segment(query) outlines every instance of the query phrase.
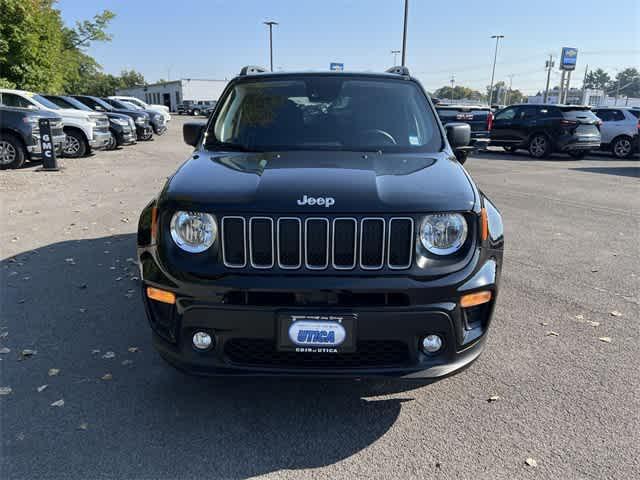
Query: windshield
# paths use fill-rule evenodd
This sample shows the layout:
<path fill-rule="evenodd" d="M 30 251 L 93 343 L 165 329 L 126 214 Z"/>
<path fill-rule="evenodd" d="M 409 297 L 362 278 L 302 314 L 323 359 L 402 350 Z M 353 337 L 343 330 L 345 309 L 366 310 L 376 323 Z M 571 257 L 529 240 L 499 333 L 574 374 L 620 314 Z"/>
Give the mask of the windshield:
<path fill-rule="evenodd" d="M 142 108 L 136 104 L 133 103 L 128 101 L 122 101 L 121 103 L 127 108 L 133 110 L 142 110 Z"/>
<path fill-rule="evenodd" d="M 121 102 L 115 99 L 105 98 L 104 99 L 100 99 L 100 100 L 109 104 L 113 107 L 120 109 L 130 110 L 130 107 L 128 107 Z"/>
<path fill-rule="evenodd" d="M 65 97 L 61 99 L 61 100 L 70 104 L 71 108 L 75 108 L 80 110 L 91 111 L 92 111 L 91 108 L 90 108 L 83 103 L 74 98 L 70 97 Z"/>
<path fill-rule="evenodd" d="M 60 107 L 48 99 L 41 95 L 36 94 L 31 97 L 31 98 L 40 104 L 47 108 L 51 109 L 56 110 L 60 109 Z"/>
<path fill-rule="evenodd" d="M 138 109 L 142 109 L 146 106 L 142 101 L 132 98 L 127 98 L 126 100 L 124 99 L 121 100 L 131 104 L 132 104 L 138 107 L 140 108 Z"/>
<path fill-rule="evenodd" d="M 303 76 L 296 78 L 239 82 L 225 97 L 219 114 L 207 133 L 207 147 L 234 148 L 252 151 L 305 149 L 346 150 L 379 150 L 392 152 L 437 151 L 442 148 L 442 140 L 436 119 L 423 92 L 415 83 L 400 79 L 324 76 Z"/>

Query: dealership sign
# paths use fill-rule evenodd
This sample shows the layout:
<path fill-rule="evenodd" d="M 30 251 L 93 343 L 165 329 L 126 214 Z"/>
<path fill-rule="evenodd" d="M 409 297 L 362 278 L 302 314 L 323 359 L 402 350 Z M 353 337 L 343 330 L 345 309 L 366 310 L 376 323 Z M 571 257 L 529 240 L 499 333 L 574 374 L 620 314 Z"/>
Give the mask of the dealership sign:
<path fill-rule="evenodd" d="M 332 62 L 330 64 L 330 70 L 333 71 L 344 71 L 344 63 L 340 63 Z"/>
<path fill-rule="evenodd" d="M 568 47 L 564 47 L 561 54 L 560 69 L 563 70 L 575 70 L 577 60 L 577 56 L 578 50 L 575 48 Z"/>

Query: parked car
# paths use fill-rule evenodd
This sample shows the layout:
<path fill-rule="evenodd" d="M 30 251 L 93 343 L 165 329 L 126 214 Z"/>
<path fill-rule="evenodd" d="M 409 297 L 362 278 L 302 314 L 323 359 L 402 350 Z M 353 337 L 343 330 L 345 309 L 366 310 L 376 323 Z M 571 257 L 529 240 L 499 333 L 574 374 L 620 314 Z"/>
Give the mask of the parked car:
<path fill-rule="evenodd" d="M 127 96 L 120 96 L 119 95 L 107 97 L 109 98 L 122 101 L 126 101 L 135 105 L 143 110 L 150 111 L 162 114 L 165 120 L 165 123 L 168 123 L 171 119 L 170 110 L 168 106 L 157 104 L 149 104 L 135 97 Z"/>
<path fill-rule="evenodd" d="M 61 108 L 41 95 L 26 91 L 18 90 L 0 89 L 3 105 L 49 110 L 62 118 L 66 140 L 63 150 L 63 156 L 74 158 L 86 156 L 93 150 L 99 150 L 107 147 L 110 139 L 108 128 L 109 123 L 106 116 L 92 112 L 79 111 L 74 109 Z"/>
<path fill-rule="evenodd" d="M 51 111 L 35 109 L 29 106 L 21 107 L 0 105 L 0 169 L 19 168 L 28 160 L 35 160 L 41 158 L 41 152 L 39 120 L 43 118 L 49 118 L 53 147 L 59 155 L 62 151 L 66 136 L 63 130 L 62 118 Z"/>
<path fill-rule="evenodd" d="M 246 68 L 229 83 L 210 122 L 187 122 L 183 129 L 184 141 L 195 149 L 140 214 L 137 241 L 145 309 L 153 332 L 153 344 L 166 361 L 190 373 L 207 374 L 440 377 L 464 368 L 478 357 L 486 341 L 497 294 L 503 254 L 503 228 L 500 213 L 474 183 L 461 164 L 451 160 L 455 148 L 467 145 L 471 133 L 468 124 L 452 123 L 443 128 L 421 84 L 402 66 L 385 73 L 255 73 L 256 68 Z"/>
<path fill-rule="evenodd" d="M 492 127 L 493 119 L 493 113 L 489 107 L 460 105 L 453 105 L 437 104 L 436 111 L 443 125 L 453 122 L 461 122 L 469 124 L 471 131 L 471 141 L 469 150 L 457 152 L 458 160 L 464 163 L 469 153 L 474 150 L 484 150 L 488 146 L 490 139 L 490 131 Z"/>
<path fill-rule="evenodd" d="M 496 113 L 490 134 L 491 140 L 490 144 L 503 147 L 508 151 L 513 152 L 519 149 L 527 149 L 533 158 L 547 158 L 554 152 L 568 153 L 572 157 L 576 159 L 584 158 L 589 152 L 600 148 L 601 138 L 599 127 L 600 121 L 588 106 L 570 105 L 524 104 L 510 106 Z"/>
<path fill-rule="evenodd" d="M 149 115 L 150 123 L 153 129 L 153 133 L 157 135 L 163 135 L 167 129 L 165 118 L 162 114 L 152 110 L 145 110 L 133 103 L 114 99 L 112 98 L 104 97 L 101 99 L 116 109 L 124 109 L 143 112 L 147 113 Z"/>
<path fill-rule="evenodd" d="M 103 113 L 109 118 L 109 130 L 111 134 L 110 141 L 106 150 L 113 150 L 120 146 L 133 144 L 136 143 L 136 132 L 135 125 L 132 118 L 126 115 L 109 111 Z M 73 97 L 58 95 L 44 95 L 44 97 L 62 108 L 70 108 L 87 111 L 92 111 L 89 107 Z"/>
<path fill-rule="evenodd" d="M 601 149 L 611 151 L 612 155 L 617 158 L 624 159 L 629 158 L 633 153 L 638 152 L 640 129 L 640 110 L 622 107 L 598 107 L 593 110 L 596 115 L 602 122 L 600 127 L 601 135 Z"/>
<path fill-rule="evenodd" d="M 149 115 L 143 111 L 126 109 L 121 109 L 115 108 L 108 103 L 97 97 L 84 95 L 72 95 L 71 97 L 76 99 L 90 108 L 95 111 L 102 112 L 110 112 L 121 113 L 128 116 L 133 119 L 135 126 L 137 140 L 147 141 L 153 137 L 153 129 L 150 124 Z"/>
<path fill-rule="evenodd" d="M 191 107 L 195 102 L 196 101 L 190 100 L 184 100 L 184 101 L 178 104 L 176 108 L 176 110 L 179 115 L 188 114 L 189 114 Z"/>
<path fill-rule="evenodd" d="M 212 101 L 211 104 L 205 107 L 204 108 L 201 113 L 203 115 L 207 117 L 211 116 L 211 115 L 215 109 L 217 104 L 217 101 Z"/>
<path fill-rule="evenodd" d="M 187 110 L 187 113 L 194 116 L 204 115 L 204 111 L 210 108 L 215 105 L 216 101 L 207 100 L 203 101 L 198 101 L 191 105 L 190 109 Z"/>

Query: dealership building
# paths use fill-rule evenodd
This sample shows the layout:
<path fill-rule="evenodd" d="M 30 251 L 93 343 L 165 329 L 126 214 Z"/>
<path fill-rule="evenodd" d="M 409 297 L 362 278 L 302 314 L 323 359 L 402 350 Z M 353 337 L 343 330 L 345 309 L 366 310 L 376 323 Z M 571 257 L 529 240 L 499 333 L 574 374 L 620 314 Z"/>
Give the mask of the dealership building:
<path fill-rule="evenodd" d="M 178 104 L 186 100 L 198 101 L 209 100 L 217 100 L 228 82 L 227 80 L 205 79 L 191 79 L 187 78 L 173 81 L 169 81 L 133 87 L 129 88 L 117 89 L 115 94 L 125 96 L 132 96 L 151 104 L 162 104 L 168 106 L 171 111 L 175 111 Z"/>

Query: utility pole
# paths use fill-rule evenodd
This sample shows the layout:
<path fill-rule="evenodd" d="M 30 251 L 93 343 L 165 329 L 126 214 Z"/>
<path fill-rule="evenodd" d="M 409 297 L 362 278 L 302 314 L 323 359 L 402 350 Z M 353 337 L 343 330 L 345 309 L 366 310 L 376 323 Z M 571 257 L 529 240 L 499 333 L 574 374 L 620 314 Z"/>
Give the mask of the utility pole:
<path fill-rule="evenodd" d="M 509 101 L 512 88 L 512 80 L 514 75 L 512 74 L 510 75 L 508 75 L 509 81 L 509 86 L 507 91 L 505 95 L 504 102 L 505 105 L 509 105 Z"/>
<path fill-rule="evenodd" d="M 489 106 L 490 108 L 492 103 L 493 97 L 493 87 L 495 71 L 497 56 L 499 40 L 505 37 L 503 36 L 505 35 L 494 35 L 490 37 L 497 40 L 496 41 L 492 72 L 491 79 L 489 97 Z"/>
<path fill-rule="evenodd" d="M 548 99 L 549 86 L 550 82 L 550 77 L 551 71 L 554 65 L 553 58 L 553 57 L 550 53 L 549 58 L 549 59 L 546 63 L 545 67 L 547 70 L 547 74 L 546 85 L 543 99 L 543 103 L 546 104 Z"/>
<path fill-rule="evenodd" d="M 570 84 L 572 72 L 570 69 L 567 73 L 566 79 L 566 83 L 564 91 L 563 103 L 567 105 L 567 101 L 570 88 Z"/>
<path fill-rule="evenodd" d="M 557 102 L 557 104 L 562 104 L 563 102 L 564 93 L 564 89 L 566 74 L 567 71 L 563 69 L 561 75 L 561 77 L 559 91 Z"/>
<path fill-rule="evenodd" d="M 404 24 L 403 31 L 402 54 L 402 67 L 406 66 L 406 47 L 407 33 L 408 11 L 408 6 L 409 0 L 405 0 L 404 5 Z"/>
<path fill-rule="evenodd" d="M 620 75 L 618 75 L 617 85 L 616 88 L 614 105 L 618 106 L 617 105 L 618 97 L 619 96 L 620 82 Z"/>
<path fill-rule="evenodd" d="M 454 88 L 455 80 L 455 76 L 456 75 L 452 74 L 450 79 L 451 87 L 450 102 L 453 103 Z"/>
<path fill-rule="evenodd" d="M 399 50 L 391 50 L 391 54 L 393 55 L 394 59 L 394 61 L 393 66 L 397 66 L 397 55 L 401 53 L 401 51 Z"/>
<path fill-rule="evenodd" d="M 586 96 L 586 82 L 588 71 L 588 63 L 585 68 L 585 71 L 583 79 L 582 90 L 582 104 L 587 105 L 588 103 Z"/>
<path fill-rule="evenodd" d="M 269 34 L 270 56 L 270 71 L 273 72 L 273 50 L 272 33 L 272 29 L 274 25 L 278 25 L 278 22 L 272 21 L 264 21 L 266 22 L 262 22 L 269 27 Z"/>

